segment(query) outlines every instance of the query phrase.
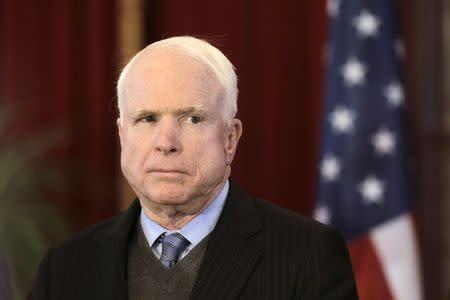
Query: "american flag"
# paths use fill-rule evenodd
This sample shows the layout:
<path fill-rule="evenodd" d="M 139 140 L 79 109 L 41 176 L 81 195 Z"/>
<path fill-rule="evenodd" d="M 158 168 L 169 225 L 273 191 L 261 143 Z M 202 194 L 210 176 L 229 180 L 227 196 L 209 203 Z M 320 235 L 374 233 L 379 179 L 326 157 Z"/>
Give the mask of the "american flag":
<path fill-rule="evenodd" d="M 397 7 L 394 0 L 331 0 L 326 4 L 330 20 L 330 33 L 327 51 L 327 67 L 322 149 L 319 168 L 320 174 L 318 201 L 315 212 L 316 219 L 324 223 L 332 224 L 340 229 L 347 241 L 357 282 L 358 292 L 361 299 L 422 299 L 422 293 L 417 246 L 411 211 L 411 201 L 407 169 L 408 151 L 405 139 L 405 102 L 401 74 L 404 51 L 397 29 Z"/>

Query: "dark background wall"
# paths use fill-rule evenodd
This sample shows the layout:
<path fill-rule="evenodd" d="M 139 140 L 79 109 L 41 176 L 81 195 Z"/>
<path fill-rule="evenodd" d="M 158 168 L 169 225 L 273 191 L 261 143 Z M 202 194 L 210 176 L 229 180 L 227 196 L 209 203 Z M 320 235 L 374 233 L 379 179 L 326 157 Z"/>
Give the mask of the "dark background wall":
<path fill-rule="evenodd" d="M 75 227 L 79 228 L 95 222 L 116 212 L 117 190 L 116 158 L 117 154 L 115 126 L 114 93 L 113 83 L 118 72 L 116 59 L 117 45 L 116 31 L 117 17 L 114 1 L 107 0 L 93 1 L 61 1 L 57 0 L 29 1 L 1 0 L 0 6 L 0 104 L 2 108 L 13 109 L 8 134 L 18 136 L 24 136 L 57 128 L 64 129 L 64 137 L 54 150 L 46 156 L 49 163 L 54 163 L 62 168 L 65 193 L 48 195 L 48 201 L 57 205 Z"/>

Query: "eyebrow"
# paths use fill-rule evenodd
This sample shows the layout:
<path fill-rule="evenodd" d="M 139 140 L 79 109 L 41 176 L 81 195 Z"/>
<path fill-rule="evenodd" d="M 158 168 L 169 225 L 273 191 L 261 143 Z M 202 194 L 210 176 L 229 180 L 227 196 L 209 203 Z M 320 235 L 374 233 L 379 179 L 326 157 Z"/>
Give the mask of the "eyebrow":
<path fill-rule="evenodd" d="M 207 110 L 206 106 L 202 104 L 198 104 L 194 105 L 178 109 L 173 112 L 175 116 L 180 116 L 188 114 L 197 113 L 205 113 Z M 134 118 L 137 119 L 147 116 L 152 115 L 161 115 L 162 113 L 163 112 L 156 110 L 140 109 L 134 114 Z"/>
<path fill-rule="evenodd" d="M 204 113 L 208 110 L 207 109 L 204 105 L 200 104 L 195 104 L 197 105 L 190 106 L 176 110 L 175 111 L 175 115 L 179 116 L 182 115 L 190 114 L 195 113 Z"/>

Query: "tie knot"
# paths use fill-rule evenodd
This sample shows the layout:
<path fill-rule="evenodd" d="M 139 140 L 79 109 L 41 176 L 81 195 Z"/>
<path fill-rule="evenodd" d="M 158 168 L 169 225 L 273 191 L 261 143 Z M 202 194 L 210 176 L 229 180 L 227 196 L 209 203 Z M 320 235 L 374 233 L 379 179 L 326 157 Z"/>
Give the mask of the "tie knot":
<path fill-rule="evenodd" d="M 161 235 L 162 241 L 161 240 L 162 246 L 162 253 L 160 261 L 164 266 L 168 268 L 174 265 L 178 260 L 181 254 L 190 243 L 184 236 L 179 233 L 173 233 L 168 235 Z"/>

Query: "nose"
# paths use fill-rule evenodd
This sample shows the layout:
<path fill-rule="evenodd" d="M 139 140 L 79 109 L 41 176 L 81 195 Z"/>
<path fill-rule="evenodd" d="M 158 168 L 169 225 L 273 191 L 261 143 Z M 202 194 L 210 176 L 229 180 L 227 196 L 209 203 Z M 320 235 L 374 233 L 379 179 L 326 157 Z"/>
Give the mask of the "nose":
<path fill-rule="evenodd" d="M 162 119 L 158 124 L 156 128 L 156 133 L 154 141 L 154 147 L 155 151 L 159 152 L 165 155 L 174 154 L 181 152 L 180 132 L 176 122 L 169 120 L 162 121 Z"/>

